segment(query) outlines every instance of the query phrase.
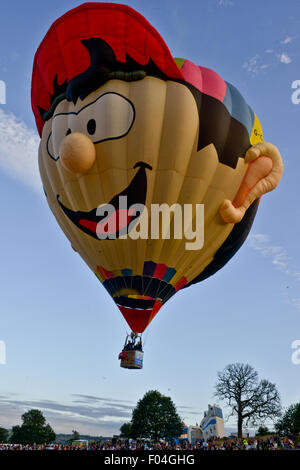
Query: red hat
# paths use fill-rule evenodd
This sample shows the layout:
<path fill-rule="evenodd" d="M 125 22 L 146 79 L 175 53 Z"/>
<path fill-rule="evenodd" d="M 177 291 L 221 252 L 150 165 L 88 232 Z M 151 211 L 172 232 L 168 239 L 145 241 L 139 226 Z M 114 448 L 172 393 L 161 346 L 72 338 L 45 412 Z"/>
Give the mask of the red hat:
<path fill-rule="evenodd" d="M 34 113 L 38 130 L 41 136 L 44 123 L 42 114 L 50 109 L 54 82 L 58 86 L 66 83 L 89 68 L 91 61 L 88 51 L 81 41 L 92 38 L 100 38 L 107 42 L 113 50 L 117 60 L 121 62 L 125 62 L 127 54 L 141 65 L 147 64 L 150 58 L 166 77 L 183 80 L 183 75 L 173 59 L 167 46 L 159 34 L 144 17 L 128 6 L 108 3 L 86 3 L 67 12 L 53 23 L 40 45 L 35 55 L 33 67 L 31 96 L 33 113 Z"/>

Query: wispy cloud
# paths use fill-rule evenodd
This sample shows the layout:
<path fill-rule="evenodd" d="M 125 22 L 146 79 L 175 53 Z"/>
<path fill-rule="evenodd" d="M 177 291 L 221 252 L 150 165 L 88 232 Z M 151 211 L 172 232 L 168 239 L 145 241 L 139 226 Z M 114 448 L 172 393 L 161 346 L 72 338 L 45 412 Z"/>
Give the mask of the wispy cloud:
<path fill-rule="evenodd" d="M 269 67 L 269 65 L 263 61 L 260 55 L 256 54 L 244 62 L 242 67 L 251 75 L 253 76 L 257 75 L 264 70 Z"/>
<path fill-rule="evenodd" d="M 119 407 L 120 405 L 132 409 L 133 406 L 135 406 L 134 402 L 129 400 L 120 400 L 111 398 L 94 396 L 90 395 L 78 394 L 72 394 L 72 396 L 80 398 L 76 400 L 73 400 L 74 403 L 84 403 L 89 404 L 93 402 L 101 402 L 105 404 L 109 403 L 111 405 L 109 406 L 114 406 Z M 130 404 L 130 406 L 128 405 L 126 404 Z"/>
<path fill-rule="evenodd" d="M 233 6 L 233 1 L 231 0 L 217 0 L 217 5 L 223 7 L 228 7 Z"/>
<path fill-rule="evenodd" d="M 0 405 L 1 425 L 10 427 L 21 422 L 20 418 L 22 414 L 30 409 L 40 409 L 56 432 L 69 432 L 75 427 L 81 433 L 93 433 L 97 435 L 111 435 L 118 432 L 121 425 L 125 422 L 130 420 L 134 404 L 130 405 L 120 400 L 115 400 L 111 399 L 109 403 L 106 403 L 109 399 L 98 397 L 93 397 L 98 400 L 87 400 L 87 403 L 81 403 L 73 402 L 70 404 L 63 404 L 50 400 L 26 400 L 18 399 L 14 396 L 0 396 Z"/>
<path fill-rule="evenodd" d="M 258 252 L 264 257 L 269 258 L 274 267 L 278 269 L 285 274 L 290 281 L 300 281 L 300 274 L 299 270 L 294 267 L 292 263 L 292 258 L 288 254 L 285 248 L 279 245 L 274 243 L 269 235 L 265 234 L 250 234 L 248 238 L 248 245 L 253 249 Z M 294 296 L 292 295 L 291 291 L 287 285 L 287 295 L 291 303 L 300 311 L 300 297 Z"/>
<path fill-rule="evenodd" d="M 280 41 L 277 41 L 275 46 L 268 48 L 260 54 L 256 54 L 249 58 L 243 63 L 242 68 L 246 70 L 253 77 L 258 75 L 264 71 L 264 70 L 277 65 L 280 63 L 286 65 L 291 63 L 292 59 L 290 55 L 286 50 L 294 40 L 294 37 L 290 36 L 286 36 L 285 38 Z"/>
<path fill-rule="evenodd" d="M 292 36 L 287 36 L 283 41 L 282 39 L 281 44 L 285 45 L 290 43 L 292 42 L 294 38 Z"/>
<path fill-rule="evenodd" d="M 300 298 L 292 298 L 292 300 L 291 298 L 292 302 L 299 311 L 300 311 Z"/>
<path fill-rule="evenodd" d="M 292 60 L 286 53 L 282 53 L 278 55 L 280 62 L 285 64 L 289 64 Z"/>
<path fill-rule="evenodd" d="M 250 234 L 248 243 L 250 247 L 262 254 L 262 256 L 270 258 L 273 265 L 277 266 L 279 269 L 287 274 L 290 274 L 289 263 L 290 259 L 285 249 L 279 245 L 273 244 L 270 238 L 267 234 Z"/>
<path fill-rule="evenodd" d="M 28 127 L 23 121 L 17 119 L 14 114 L 6 112 L 0 108 L 0 169 L 10 176 L 20 181 L 27 186 L 36 190 L 41 191 L 41 183 L 38 168 L 38 152 L 39 138 L 36 132 Z"/>

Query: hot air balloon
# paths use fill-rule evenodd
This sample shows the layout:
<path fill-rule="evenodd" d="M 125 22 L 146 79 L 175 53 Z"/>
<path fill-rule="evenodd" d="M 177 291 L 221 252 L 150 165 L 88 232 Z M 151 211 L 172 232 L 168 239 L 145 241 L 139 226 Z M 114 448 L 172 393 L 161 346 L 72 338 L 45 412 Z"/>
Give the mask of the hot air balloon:
<path fill-rule="evenodd" d="M 275 188 L 280 180 L 283 169 L 280 153 L 274 145 L 264 142 L 262 129 L 258 118 L 236 88 L 224 80 L 214 71 L 185 59 L 174 59 L 162 38 L 143 16 L 127 6 L 107 3 L 86 3 L 68 12 L 53 23 L 35 54 L 32 78 L 32 106 L 41 140 L 39 150 L 39 168 L 48 204 L 58 223 L 72 245 L 99 279 L 120 310 L 132 331 L 131 338 L 134 344 L 166 301 L 178 291 L 207 278 L 224 266 L 243 244 L 250 230 L 261 195 Z M 142 221 L 149 228 L 153 223 L 152 208 L 163 205 L 169 208 L 198 205 L 204 207 L 203 226 L 204 243 L 196 249 L 186 247 L 186 238 L 174 236 L 170 226 L 175 220 L 175 211 L 170 211 L 167 227 L 168 236 L 149 236 L 140 230 Z M 142 366 L 142 350 L 136 363 L 134 354 L 122 353 L 121 366 L 138 368 Z M 188 223 L 190 231 L 196 216 L 191 214 Z"/>

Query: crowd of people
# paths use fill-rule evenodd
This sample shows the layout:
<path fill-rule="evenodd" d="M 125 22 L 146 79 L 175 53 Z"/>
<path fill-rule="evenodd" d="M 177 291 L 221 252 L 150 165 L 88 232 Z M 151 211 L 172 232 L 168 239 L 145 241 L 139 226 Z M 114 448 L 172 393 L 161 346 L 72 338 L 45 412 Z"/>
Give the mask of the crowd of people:
<path fill-rule="evenodd" d="M 244 439 L 233 439 L 225 438 L 221 440 L 209 439 L 205 440 L 203 439 L 190 443 L 186 440 L 166 442 L 154 443 L 144 440 L 135 441 L 133 440 L 112 440 L 103 442 L 99 441 L 87 443 L 81 446 L 69 444 L 58 444 L 42 445 L 30 444 L 26 445 L 18 444 L 0 444 L 0 450 L 14 450 L 18 451 L 25 450 L 51 450 L 55 451 L 68 450 L 114 451 L 120 450 L 131 451 L 135 450 L 168 451 L 195 451 L 199 450 L 203 451 L 212 450 L 226 451 L 252 450 L 264 451 L 268 450 L 300 450 L 300 444 L 297 445 L 290 437 L 271 436 L 266 439 L 255 437 Z"/>

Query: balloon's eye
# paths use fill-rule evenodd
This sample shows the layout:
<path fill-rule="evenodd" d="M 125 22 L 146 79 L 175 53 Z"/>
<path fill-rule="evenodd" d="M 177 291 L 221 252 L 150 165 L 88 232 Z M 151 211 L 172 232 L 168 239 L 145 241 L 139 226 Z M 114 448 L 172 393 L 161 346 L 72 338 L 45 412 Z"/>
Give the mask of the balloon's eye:
<path fill-rule="evenodd" d="M 71 129 L 69 127 L 66 133 L 66 135 L 68 135 L 72 133 Z"/>
<path fill-rule="evenodd" d="M 75 114 L 68 117 L 68 127 L 72 128 L 72 132 L 80 132 L 87 135 L 91 139 L 94 144 L 113 139 L 118 139 L 127 135 L 133 124 L 135 117 L 135 111 L 133 103 L 125 97 L 115 92 L 107 92 L 100 96 L 90 104 L 86 105 Z"/>
<path fill-rule="evenodd" d="M 87 124 L 87 130 L 90 135 L 93 135 L 95 133 L 96 129 L 96 123 L 95 119 L 90 119 Z"/>

